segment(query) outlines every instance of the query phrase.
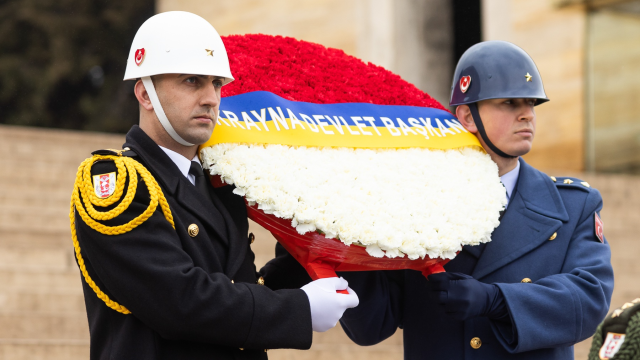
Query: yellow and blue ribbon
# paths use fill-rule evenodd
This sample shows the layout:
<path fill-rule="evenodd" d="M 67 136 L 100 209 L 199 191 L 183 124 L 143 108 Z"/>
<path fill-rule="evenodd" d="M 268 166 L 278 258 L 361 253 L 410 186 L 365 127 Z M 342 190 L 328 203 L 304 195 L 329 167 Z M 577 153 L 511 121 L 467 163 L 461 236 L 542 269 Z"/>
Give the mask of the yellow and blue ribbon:
<path fill-rule="evenodd" d="M 438 109 L 424 107 L 357 103 L 318 104 L 287 100 L 267 91 L 256 91 L 222 99 L 219 118 L 211 138 L 201 147 L 206 147 L 221 143 L 277 144 L 295 146 L 322 147 L 379 148 L 413 148 L 450 149 L 471 146 L 481 147 L 477 138 L 466 130 L 451 113 Z"/>

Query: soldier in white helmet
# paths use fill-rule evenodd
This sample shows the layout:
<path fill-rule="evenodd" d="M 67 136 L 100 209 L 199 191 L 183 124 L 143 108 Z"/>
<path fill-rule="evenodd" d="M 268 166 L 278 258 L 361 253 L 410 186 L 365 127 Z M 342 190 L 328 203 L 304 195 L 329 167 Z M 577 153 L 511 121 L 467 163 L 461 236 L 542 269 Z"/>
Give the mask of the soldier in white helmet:
<path fill-rule="evenodd" d="M 216 123 L 221 97 L 221 87 L 233 80 L 225 48 L 216 30 L 201 17 L 187 12 L 168 12 L 151 17 L 138 29 L 128 57 L 125 80 L 136 80 L 135 94 L 140 104 L 140 125 L 131 127 L 122 150 L 98 150 L 80 166 L 71 204 L 71 229 L 77 261 L 82 274 L 86 306 L 91 336 L 91 359 L 267 359 L 266 349 L 281 348 L 309 349 L 313 331 L 325 331 L 334 326 L 345 310 L 358 304 L 358 296 L 337 294 L 336 290 L 348 289 L 346 281 L 338 278 L 317 280 L 294 290 L 271 290 L 256 271 L 244 201 L 233 193 L 230 186 L 214 189 L 204 174 L 197 155 L 197 147 L 209 139 Z"/>

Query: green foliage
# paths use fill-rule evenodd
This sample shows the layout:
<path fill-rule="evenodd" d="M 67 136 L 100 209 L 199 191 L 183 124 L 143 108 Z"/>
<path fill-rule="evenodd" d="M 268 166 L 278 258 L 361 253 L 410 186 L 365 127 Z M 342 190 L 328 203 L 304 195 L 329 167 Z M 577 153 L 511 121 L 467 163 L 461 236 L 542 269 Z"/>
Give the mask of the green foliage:
<path fill-rule="evenodd" d="M 8 124 L 115 132 L 126 132 L 138 119 L 138 105 L 133 93 L 133 82 L 122 82 L 129 49 L 136 31 L 145 20 L 154 14 L 154 0 L 0 0 L 0 123 Z"/>

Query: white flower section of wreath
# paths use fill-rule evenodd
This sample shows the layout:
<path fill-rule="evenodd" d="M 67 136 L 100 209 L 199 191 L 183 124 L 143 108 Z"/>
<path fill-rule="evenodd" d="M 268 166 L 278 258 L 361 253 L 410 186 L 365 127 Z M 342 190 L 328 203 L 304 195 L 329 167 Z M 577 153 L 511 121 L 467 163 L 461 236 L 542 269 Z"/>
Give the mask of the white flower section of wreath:
<path fill-rule="evenodd" d="M 260 210 L 284 219 L 291 219 L 291 224 L 301 234 L 319 229 L 327 238 L 337 238 L 347 245 L 356 243 L 365 246 L 370 256 L 391 258 L 407 255 L 411 260 L 424 257 L 453 259 L 463 245 L 475 245 L 490 241 L 491 232 L 499 225 L 499 213 L 506 204 L 505 190 L 500 181 L 497 166 L 486 153 L 470 148 L 447 150 L 435 150 L 418 148 L 402 149 L 368 149 L 297 147 L 278 145 L 219 144 L 203 149 L 201 153 L 205 167 L 210 169 L 211 175 L 220 175 L 224 182 L 235 185 L 234 193 L 243 196 L 252 204 L 257 203 Z"/>

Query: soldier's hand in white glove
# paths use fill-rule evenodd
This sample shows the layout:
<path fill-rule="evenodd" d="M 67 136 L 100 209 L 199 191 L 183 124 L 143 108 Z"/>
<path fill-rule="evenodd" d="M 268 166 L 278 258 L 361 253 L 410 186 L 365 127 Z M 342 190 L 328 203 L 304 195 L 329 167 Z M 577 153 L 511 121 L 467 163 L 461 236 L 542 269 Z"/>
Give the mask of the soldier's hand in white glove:
<path fill-rule="evenodd" d="M 312 330 L 318 332 L 324 332 L 334 327 L 340 319 L 346 309 L 356 307 L 359 303 L 358 297 L 352 289 L 348 288 L 348 283 L 344 278 L 325 278 L 316 280 L 309 283 L 301 288 L 307 295 L 309 299 L 312 319 Z M 335 292 L 338 290 L 345 290 L 346 288 L 349 294 L 342 294 Z"/>

